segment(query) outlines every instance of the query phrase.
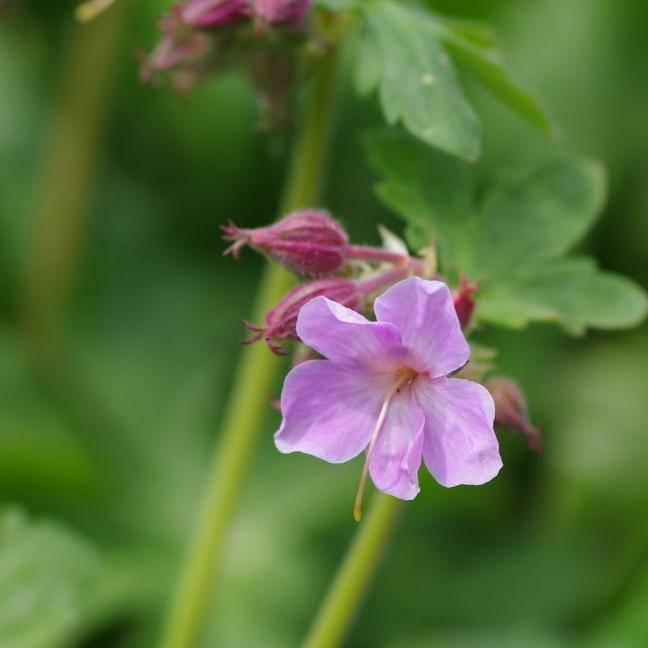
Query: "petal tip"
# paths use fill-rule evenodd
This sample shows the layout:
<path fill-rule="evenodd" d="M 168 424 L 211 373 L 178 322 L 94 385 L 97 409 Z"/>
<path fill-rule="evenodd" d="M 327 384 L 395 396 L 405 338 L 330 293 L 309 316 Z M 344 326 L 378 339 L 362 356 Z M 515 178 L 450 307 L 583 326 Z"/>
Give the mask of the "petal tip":
<path fill-rule="evenodd" d="M 466 474 L 453 476 L 435 477 L 438 483 L 447 488 L 453 488 L 459 486 L 481 486 L 493 480 L 499 473 L 503 467 L 503 463 L 498 453 L 497 456 L 489 459 L 477 458 L 478 462 L 483 461 L 483 464 L 475 469 L 471 474 Z"/>

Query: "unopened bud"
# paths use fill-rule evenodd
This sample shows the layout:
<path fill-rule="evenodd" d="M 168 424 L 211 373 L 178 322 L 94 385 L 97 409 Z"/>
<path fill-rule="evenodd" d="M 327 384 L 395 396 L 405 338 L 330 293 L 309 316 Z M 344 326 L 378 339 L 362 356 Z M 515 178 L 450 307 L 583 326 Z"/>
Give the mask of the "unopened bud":
<path fill-rule="evenodd" d="M 299 23 L 304 19 L 310 8 L 311 4 L 311 0 L 255 0 L 253 7 L 254 14 L 260 23 L 271 25 L 294 25 Z"/>
<path fill-rule="evenodd" d="M 312 275 L 321 275 L 335 272 L 340 269 L 346 260 L 348 239 L 346 232 L 327 212 L 315 210 L 304 210 L 292 213 L 270 226 L 252 229 L 240 229 L 230 222 L 227 226 L 222 226 L 223 239 L 234 242 L 227 249 L 224 254 L 231 254 L 237 259 L 241 248 L 247 245 L 265 253 L 284 266 L 301 274 Z"/>
<path fill-rule="evenodd" d="M 340 278 L 332 277 L 315 280 L 300 284 L 287 293 L 276 306 L 268 312 L 263 326 L 255 326 L 245 321 L 246 327 L 255 334 L 243 342 L 248 344 L 264 338 L 272 351 L 280 355 L 285 355 L 279 341 L 290 339 L 297 339 L 296 328 L 297 319 L 301 307 L 315 297 L 324 296 L 353 310 L 361 310 L 363 303 L 363 295 L 355 282 Z"/>
<path fill-rule="evenodd" d="M 466 330 L 471 322 L 473 313 L 475 308 L 475 302 L 473 296 L 478 291 L 478 283 L 468 281 L 466 277 L 462 275 L 460 282 L 459 288 L 453 292 L 454 305 L 462 330 Z"/>
<path fill-rule="evenodd" d="M 248 0 L 189 0 L 182 6 L 181 15 L 184 22 L 188 25 L 195 28 L 207 28 L 230 23 L 247 15 L 248 11 Z"/>
<path fill-rule="evenodd" d="M 141 56 L 140 81 L 159 83 L 166 78 L 173 89 L 182 93 L 186 92 L 201 78 L 207 73 L 211 66 L 215 51 L 214 42 L 207 32 L 191 28 L 185 21 L 182 15 L 183 7 L 175 4 L 168 15 L 163 16 L 159 23 L 162 33 L 162 37 L 153 51 L 149 56 Z"/>
<path fill-rule="evenodd" d="M 489 379 L 485 382 L 485 386 L 492 395 L 495 405 L 495 423 L 521 433 L 525 438 L 530 449 L 534 452 L 539 453 L 543 451 L 542 432 L 540 427 L 532 425 L 529 419 L 527 405 L 525 397 L 517 383 L 511 379 L 497 376 Z"/>

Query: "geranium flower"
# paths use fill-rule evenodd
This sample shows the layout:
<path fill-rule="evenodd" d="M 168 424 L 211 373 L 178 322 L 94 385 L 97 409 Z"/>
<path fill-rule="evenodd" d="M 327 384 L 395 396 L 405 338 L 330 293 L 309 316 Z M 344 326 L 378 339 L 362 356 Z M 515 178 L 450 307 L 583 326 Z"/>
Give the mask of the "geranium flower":
<path fill-rule="evenodd" d="M 322 296 L 314 298 L 300 309 L 296 330 L 300 339 L 327 359 L 305 361 L 292 369 L 286 378 L 281 397 L 282 423 L 275 436 L 276 447 L 282 452 L 303 452 L 333 463 L 347 462 L 366 449 L 366 457 L 354 508 L 355 519 L 360 520 L 362 496 L 368 472 L 377 488 L 404 500 L 412 500 L 419 492 L 418 472 L 422 460 L 439 484 L 448 487 L 464 484 L 477 485 L 494 479 L 502 465 L 494 429 L 494 403 L 490 394 L 480 383 L 448 377 L 468 362 L 471 350 L 461 330 L 450 291 L 445 283 L 412 277 L 394 285 L 375 301 L 376 322 L 369 321 L 361 315 Z"/>

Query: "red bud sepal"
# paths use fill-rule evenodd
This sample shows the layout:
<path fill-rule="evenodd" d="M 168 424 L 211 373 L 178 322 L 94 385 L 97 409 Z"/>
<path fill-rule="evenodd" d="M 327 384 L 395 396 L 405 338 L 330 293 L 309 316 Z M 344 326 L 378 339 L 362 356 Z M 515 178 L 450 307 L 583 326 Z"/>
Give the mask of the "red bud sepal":
<path fill-rule="evenodd" d="M 363 295 L 357 283 L 342 278 L 332 277 L 315 280 L 298 285 L 290 291 L 268 312 L 263 326 L 256 326 L 248 322 L 244 322 L 247 328 L 255 334 L 242 342 L 248 345 L 261 339 L 265 340 L 271 350 L 279 355 L 287 355 L 279 342 L 290 339 L 296 339 L 296 325 L 299 312 L 302 306 L 315 297 L 324 296 L 351 309 L 361 311 L 363 304 Z"/>
<path fill-rule="evenodd" d="M 270 226 L 251 229 L 238 228 L 233 222 L 221 227 L 224 239 L 233 243 L 225 250 L 224 255 L 231 254 L 237 259 L 242 248 L 248 245 L 266 254 L 289 269 L 304 275 L 321 275 L 333 273 L 341 269 L 345 262 L 347 255 L 348 236 L 342 226 L 325 211 L 315 210 L 304 210 L 291 213 Z"/>
<path fill-rule="evenodd" d="M 541 453 L 543 449 L 542 430 L 540 426 L 535 426 L 530 422 L 526 399 L 519 385 L 513 380 L 506 377 L 497 376 L 489 379 L 485 382 L 485 386 L 491 394 L 495 403 L 495 422 L 499 425 L 521 433 L 526 440 L 529 447 L 533 452 Z"/>
<path fill-rule="evenodd" d="M 474 294 L 479 290 L 479 284 L 476 282 L 471 282 L 462 274 L 460 281 L 459 289 L 453 290 L 453 298 L 455 309 L 461 325 L 462 330 L 467 330 L 471 323 L 475 305 Z"/>

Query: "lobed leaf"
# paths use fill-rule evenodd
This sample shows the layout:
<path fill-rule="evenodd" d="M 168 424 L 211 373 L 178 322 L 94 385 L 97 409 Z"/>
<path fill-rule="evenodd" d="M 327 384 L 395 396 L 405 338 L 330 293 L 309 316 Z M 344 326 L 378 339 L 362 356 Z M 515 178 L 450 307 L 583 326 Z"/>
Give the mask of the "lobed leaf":
<path fill-rule="evenodd" d="M 559 324 L 570 334 L 583 335 L 588 327 L 603 329 L 627 328 L 639 324 L 646 316 L 648 303 L 645 294 L 633 281 L 614 273 L 599 271 L 590 258 L 569 258 L 556 261 L 545 267 L 537 267 L 527 273 L 522 273 L 514 277 L 509 285 L 501 281 L 491 286 L 486 285 L 478 301 L 477 317 L 483 321 L 519 328 L 531 321 L 545 321 Z"/>
<path fill-rule="evenodd" d="M 465 21 L 436 17 L 434 24 L 437 35 L 455 62 L 477 77 L 489 91 L 525 119 L 547 133 L 556 134 L 556 129 L 548 113 L 534 94 L 511 78 L 504 66 L 500 52 L 496 48 L 495 40 L 483 26 L 480 31 L 478 24 Z"/>
<path fill-rule="evenodd" d="M 500 277 L 545 260 L 563 255 L 580 241 L 596 220 L 605 201 L 605 176 L 602 166 L 597 162 L 583 158 L 565 158 L 528 169 L 501 174 L 492 181 L 476 214 L 474 228 L 471 233 L 472 244 L 469 258 L 462 259 L 465 269 L 486 278 L 493 276 Z"/>
<path fill-rule="evenodd" d="M 408 131 L 425 142 L 460 157 L 471 160 L 478 157 L 480 150 L 480 127 L 478 119 L 459 86 L 453 66 L 439 42 L 432 17 L 420 9 L 388 0 L 377 0 L 366 5 L 364 30 L 362 34 L 356 72 L 356 83 L 359 90 L 365 94 L 377 88 L 384 116 L 389 125 L 401 122 Z"/>
<path fill-rule="evenodd" d="M 495 33 L 491 26 L 476 20 L 436 15 L 435 19 L 440 36 L 443 41 L 446 32 L 450 32 L 472 44 L 485 49 L 492 51 L 495 56 L 499 56 L 498 44 Z"/>
<path fill-rule="evenodd" d="M 401 134 L 376 135 L 369 141 L 370 161 L 384 179 L 377 186 L 377 195 L 409 224 L 408 235 L 413 246 L 419 249 L 435 240 L 439 248 L 440 266 L 449 281 L 456 282 L 461 273 L 481 283 L 476 315 L 478 320 L 519 328 L 533 321 L 546 321 L 560 324 L 569 334 L 580 335 L 589 327 L 609 329 L 635 326 L 646 316 L 648 305 L 644 291 L 632 281 L 612 273 L 599 271 L 591 258 L 563 258 L 582 238 L 593 224 L 603 205 L 605 194 L 605 176 L 600 164 L 586 158 L 568 158 L 500 175 L 491 182 L 480 201 L 475 198 L 475 182 L 472 169 L 459 161 L 434 151 Z"/>
<path fill-rule="evenodd" d="M 462 247 L 461 238 L 474 212 L 474 182 L 469 166 L 450 156 L 434 150 L 412 138 L 406 138 L 401 133 L 390 131 L 372 135 L 368 142 L 369 156 L 372 166 L 381 173 L 382 179 L 375 190 L 384 203 L 401 216 L 409 225 L 408 238 L 413 248 L 418 250 L 428 246 L 431 240 L 435 241 L 444 257 L 444 252 L 456 251 Z M 430 182 L 431 177 L 435 178 L 435 182 Z"/>

